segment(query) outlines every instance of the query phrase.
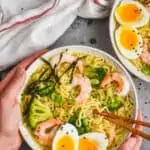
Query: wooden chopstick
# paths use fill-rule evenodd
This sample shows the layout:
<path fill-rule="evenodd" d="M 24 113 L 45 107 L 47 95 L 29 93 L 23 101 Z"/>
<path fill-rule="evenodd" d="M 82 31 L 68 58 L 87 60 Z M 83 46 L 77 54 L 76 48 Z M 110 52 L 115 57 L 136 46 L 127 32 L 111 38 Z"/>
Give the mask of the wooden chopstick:
<path fill-rule="evenodd" d="M 132 128 L 132 126 L 127 124 L 128 123 L 133 123 L 144 126 L 149 127 L 150 127 L 150 123 L 140 121 L 132 119 L 133 118 L 128 118 L 115 115 L 110 113 L 104 112 L 99 112 L 98 110 L 94 110 L 94 112 L 92 113 L 103 116 L 108 120 L 112 122 L 117 125 L 121 126 L 121 127 L 126 129 L 136 135 L 138 135 L 148 140 L 150 140 L 150 135 L 136 129 L 137 128 Z"/>
<path fill-rule="evenodd" d="M 108 120 L 116 124 L 116 125 L 120 125 L 119 126 L 126 129 L 136 135 L 138 135 L 148 140 L 150 140 L 150 135 L 138 130 L 135 128 L 133 128 L 129 125 L 128 125 L 122 121 L 108 118 L 105 118 Z"/>
<path fill-rule="evenodd" d="M 117 115 L 105 112 L 99 112 L 96 110 L 95 109 L 95 114 L 98 114 L 109 118 L 116 119 L 122 119 L 122 120 L 127 122 L 130 123 L 134 123 L 138 125 L 147 126 L 145 127 L 150 127 L 150 123 L 137 120 L 130 118 L 119 116 L 117 116 Z"/>

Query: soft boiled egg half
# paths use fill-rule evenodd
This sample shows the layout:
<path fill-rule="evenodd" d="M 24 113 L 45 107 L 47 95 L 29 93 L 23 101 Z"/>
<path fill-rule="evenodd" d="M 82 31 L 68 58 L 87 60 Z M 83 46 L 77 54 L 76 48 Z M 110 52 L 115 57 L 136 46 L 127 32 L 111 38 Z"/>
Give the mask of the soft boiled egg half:
<path fill-rule="evenodd" d="M 143 26 L 148 23 L 148 22 L 150 18 L 149 14 L 146 8 L 140 3 L 136 1 L 130 0 L 123 0 L 120 5 L 120 6 L 116 8 L 115 15 L 116 18 L 119 24 L 129 26 L 139 27 Z"/>
<path fill-rule="evenodd" d="M 106 134 L 100 133 L 95 133 L 97 132 L 93 133 L 95 132 L 91 133 L 83 134 L 84 135 L 80 136 L 79 141 L 79 149 L 77 150 L 107 150 L 108 142 L 108 140 L 106 136 L 104 135 Z"/>
<path fill-rule="evenodd" d="M 142 37 L 139 33 L 137 29 L 133 27 L 121 26 L 116 30 L 115 37 L 118 48 L 122 54 L 123 55 L 127 58 L 130 59 L 134 59 L 138 58 L 141 54 L 143 50 L 143 42 Z"/>
<path fill-rule="evenodd" d="M 105 134 L 101 133 L 93 132 L 81 135 L 82 136 L 78 136 L 78 132 L 76 128 L 71 124 L 67 123 L 63 125 L 62 125 L 57 132 L 54 138 L 52 145 L 52 150 L 107 150 L 108 143 L 108 139 Z"/>
<path fill-rule="evenodd" d="M 78 138 L 79 140 L 78 132 L 74 126 L 68 123 L 63 125 L 62 125 L 57 132 L 55 136 L 53 141 L 52 148 L 54 150 L 78 150 Z"/>

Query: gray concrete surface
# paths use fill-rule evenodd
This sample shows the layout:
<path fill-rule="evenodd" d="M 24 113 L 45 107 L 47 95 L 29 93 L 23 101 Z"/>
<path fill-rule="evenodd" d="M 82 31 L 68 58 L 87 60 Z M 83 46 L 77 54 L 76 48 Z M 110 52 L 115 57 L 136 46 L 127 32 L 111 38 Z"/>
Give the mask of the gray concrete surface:
<path fill-rule="evenodd" d="M 90 20 L 86 20 L 78 18 L 74 23 L 68 30 L 55 44 L 51 46 L 51 49 L 54 48 L 67 45 L 74 45 L 78 44 L 90 46 L 98 48 L 107 52 L 113 56 L 116 57 L 116 56 L 114 52 L 109 38 L 108 25 L 108 19 L 100 20 L 93 20 L 95 21 Z M 139 99 L 140 107 L 142 111 L 143 119 L 145 121 L 146 121 L 150 122 L 150 83 L 147 83 L 139 79 L 138 79 L 134 76 L 132 76 L 137 88 Z M 148 141 L 144 140 L 141 150 L 150 150 L 150 141 Z M 21 150 L 30 150 L 30 148 L 24 143 L 22 147 L 21 146 Z M 150 130 L 146 129 L 144 129 L 145 131 L 150 133 Z"/>

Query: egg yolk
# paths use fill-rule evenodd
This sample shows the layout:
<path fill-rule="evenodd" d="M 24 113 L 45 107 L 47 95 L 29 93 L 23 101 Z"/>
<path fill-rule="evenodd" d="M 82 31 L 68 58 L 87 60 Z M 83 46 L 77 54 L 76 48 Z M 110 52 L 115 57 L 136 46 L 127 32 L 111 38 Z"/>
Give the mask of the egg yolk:
<path fill-rule="evenodd" d="M 64 136 L 60 138 L 60 139 L 56 144 L 56 150 L 75 150 L 75 145 L 73 140 L 71 136 L 67 135 Z"/>
<path fill-rule="evenodd" d="M 138 36 L 136 32 L 131 29 L 123 29 L 120 34 L 120 38 L 119 36 L 120 40 L 120 42 L 123 47 L 127 50 L 133 50 L 137 47 L 138 43 Z"/>
<path fill-rule="evenodd" d="M 123 5 L 117 8 L 117 12 L 122 20 L 125 22 L 130 23 L 135 22 L 140 19 L 141 15 L 141 10 L 134 4 L 127 4 Z"/>
<path fill-rule="evenodd" d="M 95 141 L 85 138 L 83 138 L 79 140 L 79 149 L 77 150 L 98 150 L 98 146 L 96 145 L 98 145 Z"/>

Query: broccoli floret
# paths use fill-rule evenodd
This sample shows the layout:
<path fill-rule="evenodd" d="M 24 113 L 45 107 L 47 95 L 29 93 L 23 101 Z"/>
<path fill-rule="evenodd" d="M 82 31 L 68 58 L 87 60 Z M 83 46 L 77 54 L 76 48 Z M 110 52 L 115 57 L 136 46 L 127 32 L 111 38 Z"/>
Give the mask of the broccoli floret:
<path fill-rule="evenodd" d="M 36 128 L 36 127 L 39 123 L 48 119 L 54 118 L 53 117 L 53 115 L 49 107 L 48 102 L 43 101 L 45 102 L 39 100 L 35 98 L 32 102 L 30 106 L 28 120 L 29 118 L 29 124 L 31 128 Z"/>
<path fill-rule="evenodd" d="M 118 109 L 122 106 L 123 102 L 123 98 L 120 96 L 114 96 L 113 98 L 113 102 L 107 105 L 108 109 L 113 112 L 114 111 Z"/>

